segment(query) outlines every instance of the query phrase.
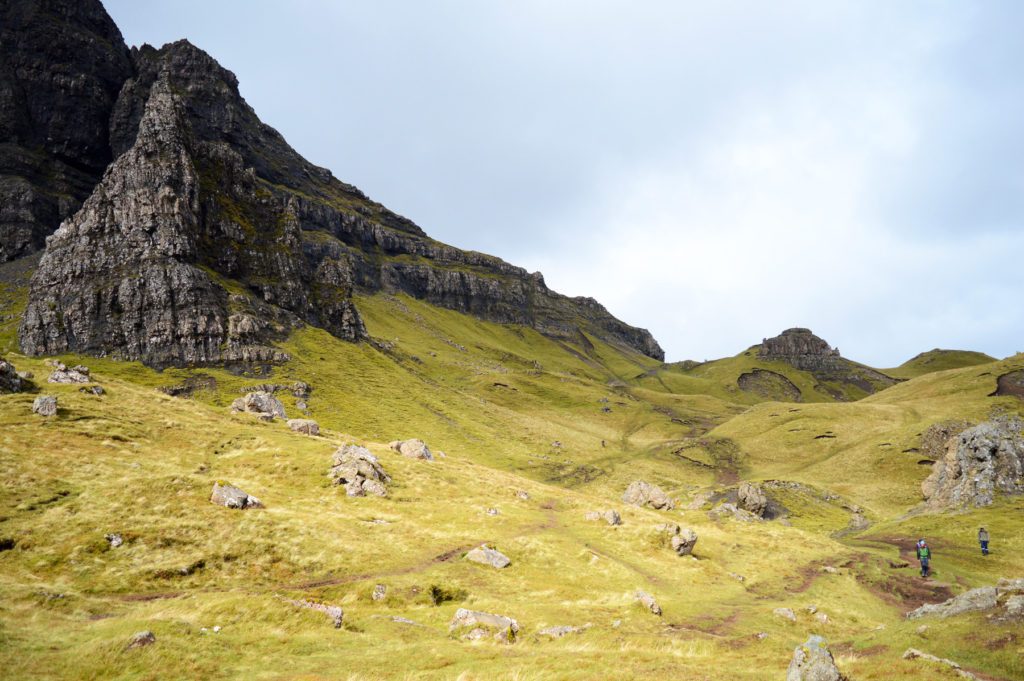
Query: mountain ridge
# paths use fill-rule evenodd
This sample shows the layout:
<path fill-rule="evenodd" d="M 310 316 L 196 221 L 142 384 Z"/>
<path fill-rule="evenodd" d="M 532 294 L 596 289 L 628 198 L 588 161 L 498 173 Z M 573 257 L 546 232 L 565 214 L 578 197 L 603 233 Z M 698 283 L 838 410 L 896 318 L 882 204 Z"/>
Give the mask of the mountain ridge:
<path fill-rule="evenodd" d="M 70 351 L 140 360 L 155 366 L 284 360 L 272 347 L 289 329 L 305 323 L 321 327 L 349 341 L 365 340 L 352 291 L 402 293 L 491 321 L 529 326 L 553 338 L 572 339 L 585 330 L 661 361 L 665 355 L 650 333 L 621 322 L 590 297 L 568 298 L 548 289 L 540 273 L 531 274 L 496 257 L 460 250 L 432 240 L 413 222 L 390 211 L 297 154 L 274 129 L 261 122 L 239 93 L 235 76 L 185 39 L 157 49 L 147 45 L 131 49 L 132 76 L 126 79 L 111 110 L 109 140 L 117 156 L 83 207 L 52 235 L 34 280 L 20 337 L 23 350 L 32 355 Z M 145 263 L 143 277 L 122 278 L 125 263 Z M 158 177 L 166 196 L 147 191 L 146 176 Z M 91 259 L 90 242 L 105 243 L 97 258 Z"/>

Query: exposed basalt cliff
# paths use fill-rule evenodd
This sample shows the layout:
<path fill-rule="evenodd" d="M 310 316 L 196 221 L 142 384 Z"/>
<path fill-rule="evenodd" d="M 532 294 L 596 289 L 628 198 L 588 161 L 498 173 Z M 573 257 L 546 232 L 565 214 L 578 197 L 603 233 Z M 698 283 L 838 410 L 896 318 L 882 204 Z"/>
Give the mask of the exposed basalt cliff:
<path fill-rule="evenodd" d="M 107 133 L 112 109 L 124 81 L 132 74 L 129 53 L 117 28 L 97 0 L 8 0 L 0 5 L 0 200 L 0 263 L 43 249 L 45 237 L 77 210 L 96 185 L 113 156 Z"/>
<path fill-rule="evenodd" d="M 463 251 L 431 240 L 414 223 L 391 212 L 295 153 L 275 130 L 263 124 L 240 96 L 234 75 L 185 40 L 158 49 L 147 46 L 131 50 L 131 76 L 124 81 L 110 115 L 109 144 L 118 156 L 81 210 L 52 235 L 33 281 L 29 302 L 19 335 L 23 351 L 34 355 L 70 351 L 119 356 L 157 366 L 281 360 L 271 344 L 298 323 L 312 324 L 350 341 L 364 339 L 367 333 L 352 300 L 353 291 L 402 293 L 495 322 L 527 325 L 558 339 L 577 339 L 582 331 L 660 360 L 664 353 L 647 331 L 621 323 L 591 298 L 567 298 L 549 290 L 541 277 L 487 255 Z"/>

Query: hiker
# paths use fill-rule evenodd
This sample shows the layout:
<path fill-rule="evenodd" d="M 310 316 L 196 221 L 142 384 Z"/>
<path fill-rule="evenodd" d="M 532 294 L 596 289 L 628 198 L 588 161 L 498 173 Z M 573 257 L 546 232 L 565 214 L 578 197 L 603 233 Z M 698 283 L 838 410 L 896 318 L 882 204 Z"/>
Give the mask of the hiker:
<path fill-rule="evenodd" d="M 917 544 L 917 557 L 920 562 L 921 568 L 921 576 L 927 578 L 929 575 L 930 551 L 924 539 L 922 537 Z"/>
<path fill-rule="evenodd" d="M 981 527 L 978 532 L 978 539 L 981 549 L 983 555 L 988 555 L 989 534 L 985 528 Z"/>

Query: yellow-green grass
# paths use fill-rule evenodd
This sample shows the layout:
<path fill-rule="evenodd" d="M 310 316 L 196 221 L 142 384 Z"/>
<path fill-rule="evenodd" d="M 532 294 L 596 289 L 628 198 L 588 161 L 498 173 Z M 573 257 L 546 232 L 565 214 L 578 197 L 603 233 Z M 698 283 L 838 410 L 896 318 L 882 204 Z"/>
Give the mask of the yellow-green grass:
<path fill-rule="evenodd" d="M 983 353 L 967 351 L 934 349 L 916 356 L 898 367 L 883 370 L 883 372 L 895 378 L 908 379 L 917 377 L 928 373 L 979 365 L 993 362 L 997 359 Z"/>
<path fill-rule="evenodd" d="M 924 640 L 902 614 L 917 602 L 902 595 L 915 582 L 914 567 L 889 567 L 898 543 L 923 534 L 934 541 L 937 571 L 950 593 L 1024 574 L 1020 498 L 964 514 L 904 515 L 916 506 L 925 470 L 912 452 L 927 424 L 953 416 L 977 421 L 996 410 L 1020 411 L 1012 398 L 990 398 L 998 374 L 1024 365 L 1024 358 L 923 376 L 856 403 L 773 403 L 726 387 L 749 358 L 694 376 L 594 339 L 554 342 L 530 329 L 490 324 L 404 297 L 376 295 L 357 299 L 375 344 L 346 344 L 317 329 L 298 329 L 283 346 L 294 360 L 256 376 L 237 376 L 224 369 L 154 371 L 135 363 L 65 355 L 67 364 L 85 362 L 107 392 L 100 397 L 45 383 L 48 366 L 7 349 L 8 358 L 37 376 L 35 393 L 0 396 L 0 542 L 0 655 L 5 678 L 514 679 L 670 678 L 773 679 L 782 675 L 794 648 L 814 632 L 827 637 L 844 672 L 862 680 L 923 673 L 922 663 L 898 659 L 912 645 L 1002 678 L 1020 677 L 1020 641 L 1003 643 L 1005 628 L 979 626 L 982 616 L 933 621 Z M 619 498 L 628 481 L 647 478 L 685 502 L 702 490 L 722 488 L 724 467 L 747 479 L 800 480 L 807 489 L 772 492 L 790 509 L 792 525 L 712 519 L 703 511 L 662 512 L 625 506 Z M 247 385 L 299 381 L 314 385 L 307 409 L 324 430 L 313 439 L 227 409 Z M 389 498 L 349 498 L 326 477 L 335 446 L 352 441 L 367 445 L 393 477 Z M 516 617 L 522 628 L 517 644 L 463 641 L 447 630 L 459 606 Z M 211 506 L 208 493 L 217 479 L 235 484 L 264 501 L 267 509 L 240 511 Z M 387 449 L 388 440 L 420 437 L 448 455 L 433 463 L 408 460 Z M 667 522 L 691 528 L 700 536 L 694 558 L 675 556 L 658 524 Z M 483 541 L 509 554 L 513 566 L 500 571 L 467 562 L 463 554 Z M 857 534 L 832 536 L 849 520 L 849 510 L 819 490 L 862 505 L 873 526 Z M 217 381 L 189 399 L 167 397 L 154 387 L 182 383 L 197 373 Z M 337 631 L 323 614 L 287 603 L 302 598 L 343 606 L 346 623 Z M 39 391 L 59 396 L 61 412 L 48 420 L 29 411 Z M 990 527 L 994 552 L 983 561 L 971 539 L 978 523 Z M 536 636 L 546 625 L 594 626 L 555 642 Z M 665 611 L 659 619 L 633 602 L 637 588 L 653 594 Z M 125 651 L 130 635 L 145 628 L 157 634 L 154 647 Z M 621 527 L 584 520 L 586 510 L 618 509 Z M 279 391 L 290 416 L 297 416 L 296 397 Z M 375 583 L 389 586 L 383 602 L 369 598 Z M 102 535 L 117 532 L 126 545 L 112 549 Z M 779 606 L 795 610 L 795 623 L 772 613 Z M 775 368 L 795 382 L 809 378 L 784 366 Z"/>

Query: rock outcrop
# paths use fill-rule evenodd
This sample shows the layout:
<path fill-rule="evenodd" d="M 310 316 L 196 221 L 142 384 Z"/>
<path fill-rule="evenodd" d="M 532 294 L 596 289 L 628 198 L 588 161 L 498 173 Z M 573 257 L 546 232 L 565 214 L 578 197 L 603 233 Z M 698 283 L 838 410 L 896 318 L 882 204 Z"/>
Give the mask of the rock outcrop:
<path fill-rule="evenodd" d="M 90 194 L 114 156 L 109 140 L 109 120 L 122 85 L 133 72 L 128 50 L 119 31 L 98 0 L 10 0 L 0 5 L 0 264 L 43 249 L 46 237 L 66 218 L 70 217 Z"/>
<path fill-rule="evenodd" d="M 940 604 L 926 604 L 906 614 L 907 620 L 928 616 L 936 616 L 944 618 L 952 617 L 968 612 L 989 610 L 996 607 L 999 594 L 997 588 L 992 586 L 973 589 Z"/>
<path fill-rule="evenodd" d="M 239 488 L 235 486 L 221 481 L 216 481 L 213 487 L 210 499 L 211 503 L 229 508 L 239 509 L 258 508 L 264 508 L 264 504 L 258 499 L 249 495 Z"/>
<path fill-rule="evenodd" d="M 827 648 L 825 640 L 821 636 L 811 635 L 806 642 L 796 648 L 786 673 L 786 681 L 840 681 L 844 678 L 838 669 L 831 653 Z"/>
<path fill-rule="evenodd" d="M 393 441 L 389 443 L 389 448 L 407 458 L 430 461 L 435 460 L 428 446 L 421 439 L 411 439 L 407 440 Z"/>
<path fill-rule="evenodd" d="M 480 563 L 486 565 L 499 569 L 505 568 L 511 565 L 511 559 L 504 554 L 489 547 L 485 544 L 470 551 L 466 555 L 466 559 L 472 562 Z"/>
<path fill-rule="evenodd" d="M 290 419 L 286 423 L 293 432 L 310 436 L 319 436 L 319 425 L 317 421 L 308 419 Z"/>
<path fill-rule="evenodd" d="M 945 454 L 933 464 L 932 472 L 921 486 L 927 509 L 935 511 L 950 508 L 978 507 L 992 504 L 997 493 L 1018 494 L 1024 492 L 1024 435 L 1019 417 L 1014 416 L 996 419 L 965 430 L 947 443 Z"/>
<path fill-rule="evenodd" d="M 634 598 L 646 609 L 658 616 L 662 616 L 662 610 L 660 606 L 653 596 L 642 590 L 637 590 L 634 595 Z"/>
<path fill-rule="evenodd" d="M 347 444 L 335 451 L 333 455 L 333 464 L 328 474 L 336 484 L 344 485 L 348 497 L 359 497 L 369 495 L 383 497 L 387 496 L 387 484 L 391 482 L 391 478 L 380 464 L 379 460 L 365 448 L 354 444 Z"/>
<path fill-rule="evenodd" d="M 738 504 L 743 509 L 760 517 L 764 517 L 768 508 L 769 501 L 767 497 L 758 485 L 748 482 L 742 482 L 737 490 Z"/>
<path fill-rule="evenodd" d="M 617 320 L 592 298 L 567 298 L 547 289 L 543 277 L 483 254 L 463 251 L 432 241 L 412 222 L 393 213 L 299 156 L 276 131 L 261 122 L 239 93 L 236 78 L 205 53 L 183 40 L 156 49 L 147 45 L 127 52 L 98 2 L 86 3 L 104 19 L 112 52 L 106 57 L 85 50 L 85 59 L 61 67 L 75 78 L 86 63 L 112 64 L 102 99 L 81 136 L 107 149 L 94 166 L 99 170 L 68 205 L 43 220 L 52 229 L 60 218 L 65 220 L 47 241 L 46 252 L 34 276 L 18 341 L 30 356 L 70 351 L 135 360 L 154 366 L 281 362 L 287 359 L 273 344 L 302 324 L 323 328 L 339 338 L 357 342 L 368 337 L 352 298 L 353 291 L 401 293 L 494 322 L 529 326 L 548 336 L 588 346 L 587 334 L 661 360 L 664 353 L 648 332 Z M 37 23 L 24 24 L 25 39 L 18 38 L 15 54 L 47 64 L 51 58 L 42 45 L 48 35 Z M 5 213 L 10 205 L 20 230 L 34 233 L 18 243 L 41 239 L 20 217 L 32 184 L 17 181 L 3 193 Z M 53 131 L 30 119 L 23 126 L 69 147 L 75 138 L 65 120 Z M 49 0 L 56 21 L 74 23 L 70 0 Z"/>
<path fill-rule="evenodd" d="M 798 369 L 806 371 L 836 370 L 841 368 L 838 362 L 839 354 L 838 349 L 831 348 L 828 343 L 805 328 L 792 328 L 784 331 L 777 337 L 763 339 L 758 352 L 758 358 L 763 361 L 783 361 Z"/>
<path fill-rule="evenodd" d="M 619 513 L 613 509 L 601 511 L 589 511 L 585 513 L 585 519 L 588 521 L 597 521 L 604 520 L 608 524 L 614 526 L 621 525 L 622 523 Z"/>
<path fill-rule="evenodd" d="M 232 412 L 243 412 L 253 414 L 268 420 L 275 418 L 286 418 L 286 412 L 283 403 L 268 392 L 256 391 L 234 400 L 231 406 Z"/>
<path fill-rule="evenodd" d="M 635 481 L 630 483 L 622 496 L 623 502 L 641 507 L 647 505 L 659 510 L 671 510 L 675 508 L 675 503 L 661 488 L 645 481 Z"/>
<path fill-rule="evenodd" d="M 504 642 L 515 643 L 520 629 L 519 623 L 514 619 L 506 616 L 459 608 L 449 625 L 450 632 L 467 631 L 462 638 L 475 639 L 490 636 Z"/>

